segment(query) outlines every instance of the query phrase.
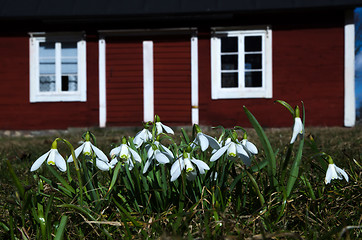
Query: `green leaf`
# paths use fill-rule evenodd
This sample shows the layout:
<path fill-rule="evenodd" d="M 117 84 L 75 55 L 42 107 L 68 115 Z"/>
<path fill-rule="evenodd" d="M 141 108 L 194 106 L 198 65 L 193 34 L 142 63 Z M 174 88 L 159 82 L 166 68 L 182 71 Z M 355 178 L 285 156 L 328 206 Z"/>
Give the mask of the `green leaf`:
<path fill-rule="evenodd" d="M 64 234 L 66 225 L 68 218 L 68 216 L 64 215 L 62 217 L 57 231 L 54 240 L 59 240 L 63 239 Z"/>
<path fill-rule="evenodd" d="M 280 100 L 276 100 L 275 102 L 279 103 L 285 107 L 289 110 L 293 117 L 295 117 L 295 111 L 287 102 Z"/>
<path fill-rule="evenodd" d="M 110 193 L 110 192 L 113 188 L 115 184 L 119 174 L 120 170 L 122 166 L 123 165 L 119 162 L 118 162 L 113 172 L 113 174 L 111 182 L 108 189 L 107 194 Z"/>
<path fill-rule="evenodd" d="M 287 183 L 286 194 L 288 198 L 298 177 L 300 164 L 301 162 L 303 149 L 304 141 L 304 137 L 300 142 L 297 153 L 295 159 L 291 168 L 290 175 Z"/>
<path fill-rule="evenodd" d="M 250 111 L 244 106 L 244 110 L 248 118 L 259 137 L 260 140 L 263 146 L 268 162 L 268 174 L 271 179 L 271 182 L 273 185 L 277 190 L 279 189 L 278 184 L 278 182 L 276 178 L 276 161 L 274 152 L 268 139 L 263 129 L 259 123 Z"/>
<path fill-rule="evenodd" d="M 70 185 L 68 183 L 55 169 L 47 164 L 45 165 L 48 166 L 49 171 L 57 178 L 66 189 L 72 193 L 75 193 L 75 189 Z"/>

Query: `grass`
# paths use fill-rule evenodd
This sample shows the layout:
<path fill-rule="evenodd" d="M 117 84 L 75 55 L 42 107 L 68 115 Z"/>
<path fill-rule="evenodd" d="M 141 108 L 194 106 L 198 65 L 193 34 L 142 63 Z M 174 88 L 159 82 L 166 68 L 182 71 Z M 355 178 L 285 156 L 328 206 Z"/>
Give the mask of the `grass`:
<path fill-rule="evenodd" d="M 244 204 L 226 203 L 223 209 L 215 207 L 206 209 L 202 205 L 202 201 L 186 211 L 184 215 L 175 214 L 177 206 L 172 206 L 166 211 L 160 213 L 140 214 L 129 212 L 142 225 L 136 228 L 137 222 L 121 221 L 121 213 L 116 213 L 106 221 L 101 222 L 107 225 L 113 236 L 126 236 L 137 239 L 145 237 L 140 234 L 145 234 L 151 238 L 171 239 L 175 238 L 202 239 L 355 239 L 362 238 L 362 207 L 361 203 L 362 195 L 361 167 L 362 161 L 362 126 L 357 126 L 353 128 L 328 127 L 320 128 L 306 128 L 306 140 L 313 136 L 319 150 L 329 154 L 334 160 L 335 164 L 347 171 L 350 177 L 349 183 L 334 180 L 332 184 L 324 185 L 325 167 L 321 166 L 316 154 L 311 145 L 305 144 L 299 176 L 292 197 L 287 200 L 283 213 L 280 217 L 276 215 L 282 206 L 281 200 L 276 193 L 272 192 L 265 177 L 261 174 L 253 174 L 265 198 L 265 208 L 261 207 L 257 199 L 255 190 L 244 185 L 239 188 L 243 190 L 244 197 L 236 198 L 244 201 Z M 0 167 L 0 185 L 1 223 L 9 226 L 8 221 L 12 211 L 19 211 L 19 208 L 9 208 L 9 206 L 17 206 L 16 190 L 5 162 L 9 160 L 16 174 L 28 189 L 36 189 L 37 183 L 29 170 L 33 162 L 42 154 L 48 151 L 53 140 L 57 137 L 62 137 L 70 141 L 74 146 L 78 146 L 83 130 L 74 129 L 67 131 L 45 132 L 32 134 L 24 132 L 15 136 L 1 136 L 0 141 L 0 154 L 1 158 Z M 115 146 L 120 143 L 123 136 L 134 136 L 139 129 L 108 128 L 110 129 L 89 129 L 97 138 L 97 146 L 107 154 Z M 101 234 L 94 223 L 90 223 L 80 214 L 69 217 L 68 225 L 74 225 L 78 227 L 68 229 L 66 235 L 86 239 L 96 238 L 96 234 Z M 273 148 L 280 155 L 285 155 L 290 141 L 291 129 L 287 128 L 277 129 L 272 128 L 264 130 Z M 254 161 L 260 162 L 266 157 L 255 130 L 247 129 L 248 137 L 260 150 Z M 20 232 L 26 237 L 26 233 L 36 238 L 40 237 L 29 228 L 23 227 L 16 230 L 18 237 Z M 203 131 L 213 136 L 218 136 L 221 131 L 205 127 L 201 127 Z M 9 236 L 9 231 L 0 227 L 0 237 L 5 238 Z M 51 177 L 44 166 L 37 172 L 43 176 Z M 211 189 L 203 189 L 204 199 L 208 201 L 207 195 L 211 193 Z M 238 165 L 237 171 L 242 171 L 245 166 Z M 50 186 L 45 186 L 47 192 L 53 192 Z M 178 128 L 176 132 L 177 139 L 181 132 Z M 191 129 L 185 129 L 191 136 Z M 65 146 L 60 145 L 60 153 Z M 86 235 L 85 229 L 91 233 Z M 83 233 L 76 232 L 76 228 Z M 175 230 L 175 225 L 180 227 Z M 105 214 L 113 214 L 106 211 Z M 133 236 L 127 235 L 127 231 Z"/>

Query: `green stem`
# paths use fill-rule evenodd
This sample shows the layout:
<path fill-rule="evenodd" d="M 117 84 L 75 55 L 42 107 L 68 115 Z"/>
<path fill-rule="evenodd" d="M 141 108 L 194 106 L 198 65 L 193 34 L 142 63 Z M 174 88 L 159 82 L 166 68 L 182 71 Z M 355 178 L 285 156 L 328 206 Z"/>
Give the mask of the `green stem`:
<path fill-rule="evenodd" d="M 82 179 L 80 173 L 81 170 L 80 170 L 79 166 L 78 161 L 75 155 L 74 149 L 70 142 L 64 139 L 58 138 L 55 140 L 60 140 L 67 144 L 67 145 L 69 148 L 70 149 L 74 164 L 78 180 L 80 193 L 79 192 L 80 198 L 80 205 L 83 206 L 83 186 Z"/>

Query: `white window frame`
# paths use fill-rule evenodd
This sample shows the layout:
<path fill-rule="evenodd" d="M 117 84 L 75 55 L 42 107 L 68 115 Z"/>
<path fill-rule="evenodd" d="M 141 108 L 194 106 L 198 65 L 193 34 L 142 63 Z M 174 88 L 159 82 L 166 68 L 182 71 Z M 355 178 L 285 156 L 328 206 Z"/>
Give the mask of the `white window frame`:
<path fill-rule="evenodd" d="M 29 42 L 30 50 L 30 103 L 39 102 L 69 102 L 74 101 L 83 102 L 87 101 L 86 92 L 86 42 L 83 38 L 81 33 L 72 34 L 66 33 L 49 34 L 43 33 L 30 33 L 30 38 Z M 56 72 L 56 90 L 48 92 L 41 92 L 39 87 L 40 83 L 39 78 L 39 43 L 48 41 L 46 40 L 51 38 L 51 41 L 56 43 L 55 56 L 56 58 L 60 58 L 60 46 L 59 42 L 70 41 L 77 42 L 77 54 L 78 58 L 77 67 L 77 81 L 78 79 L 77 87 L 77 91 L 61 91 L 61 84 L 60 68 L 56 65 L 59 69 Z"/>
<path fill-rule="evenodd" d="M 211 81 L 212 99 L 227 99 L 250 98 L 272 98 L 272 30 L 268 27 L 260 30 L 229 30 L 225 31 L 221 30 L 215 30 L 215 34 L 211 39 Z M 262 36 L 262 87 L 244 87 L 244 52 L 242 39 L 246 36 Z M 221 88 L 221 41 L 218 35 L 224 35 L 232 37 L 238 37 L 239 41 L 238 58 L 239 86 L 235 88 Z"/>

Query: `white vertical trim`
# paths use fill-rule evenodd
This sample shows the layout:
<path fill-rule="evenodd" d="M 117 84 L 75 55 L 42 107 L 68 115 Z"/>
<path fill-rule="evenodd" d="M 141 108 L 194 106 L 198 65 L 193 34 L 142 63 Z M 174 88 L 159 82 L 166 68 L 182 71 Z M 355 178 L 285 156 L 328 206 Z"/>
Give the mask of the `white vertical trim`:
<path fill-rule="evenodd" d="M 36 102 L 37 100 L 36 96 L 39 88 L 39 81 L 37 80 L 39 75 L 39 64 L 37 64 L 39 61 L 39 53 L 38 55 L 39 49 L 39 45 L 34 38 L 31 37 L 29 41 L 29 47 L 30 45 L 29 52 L 30 56 L 29 69 L 29 74 L 30 98 L 30 102 Z"/>
<path fill-rule="evenodd" d="M 62 91 L 62 80 L 61 63 L 61 44 L 60 42 L 56 42 L 55 45 L 55 78 L 56 76 L 55 85 L 55 92 L 58 93 Z"/>
<path fill-rule="evenodd" d="M 80 91 L 80 101 L 84 101 L 84 103 L 87 99 L 87 80 L 86 82 L 87 77 L 86 58 L 86 41 L 84 40 L 82 40 L 77 42 L 77 47 L 78 61 L 77 59 L 78 67 L 78 91 Z"/>
<path fill-rule="evenodd" d="M 153 66 L 154 68 L 153 61 L 153 42 L 151 41 L 143 41 L 143 104 L 144 120 L 145 122 L 149 121 L 153 121 L 154 115 L 154 77 Z"/>
<path fill-rule="evenodd" d="M 106 125 L 106 70 L 105 72 L 106 64 L 106 44 L 104 39 L 99 39 L 98 43 L 99 45 L 99 126 L 101 127 L 105 127 Z"/>
<path fill-rule="evenodd" d="M 355 70 L 354 66 L 355 56 L 355 33 L 354 26 L 353 11 L 347 11 L 345 16 L 344 37 L 345 46 L 344 51 L 345 51 L 344 79 L 344 125 L 347 127 L 351 127 L 355 125 L 356 118 L 355 95 Z"/>
<path fill-rule="evenodd" d="M 266 31 L 266 35 L 265 38 L 266 38 L 264 46 L 265 46 L 265 70 L 264 74 L 265 78 L 265 90 L 266 88 L 265 98 L 272 98 L 273 96 L 273 84 L 272 75 L 273 77 L 272 70 L 272 32 L 270 28 L 268 27 Z"/>
<path fill-rule="evenodd" d="M 192 124 L 199 124 L 199 108 L 198 81 L 198 38 L 196 37 L 191 37 L 191 102 L 192 108 L 191 112 L 192 120 Z"/>

